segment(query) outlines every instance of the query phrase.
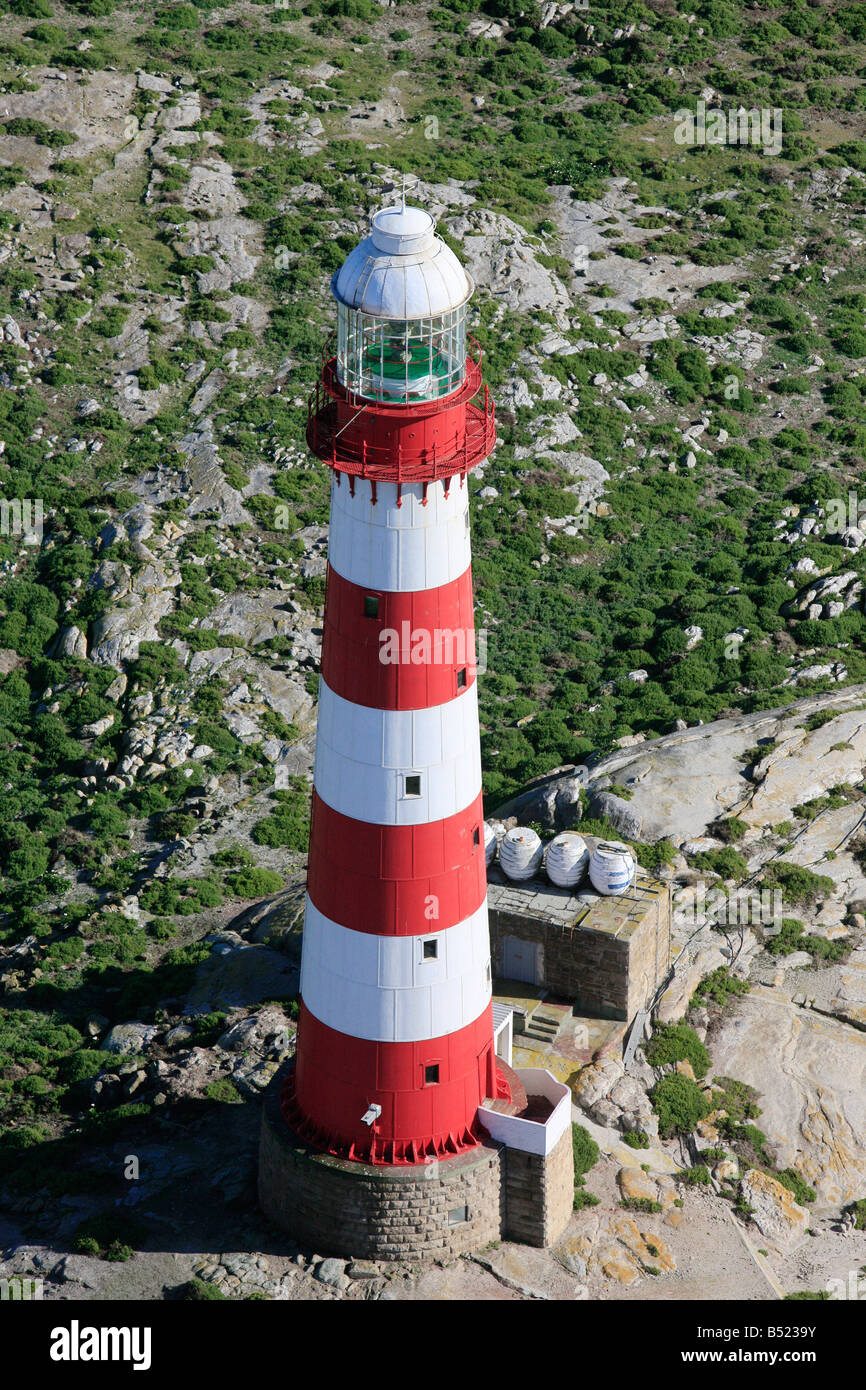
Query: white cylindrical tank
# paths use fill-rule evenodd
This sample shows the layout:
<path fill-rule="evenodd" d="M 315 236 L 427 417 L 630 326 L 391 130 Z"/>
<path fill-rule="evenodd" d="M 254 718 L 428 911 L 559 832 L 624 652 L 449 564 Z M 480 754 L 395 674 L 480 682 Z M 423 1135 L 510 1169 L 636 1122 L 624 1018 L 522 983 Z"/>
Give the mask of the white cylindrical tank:
<path fill-rule="evenodd" d="M 529 827 L 515 827 L 507 832 L 500 844 L 499 853 L 500 866 L 507 877 L 514 881 L 528 880 L 537 874 L 541 866 L 543 855 L 543 845 L 537 833 Z"/>
<path fill-rule="evenodd" d="M 495 832 L 491 824 L 485 821 L 484 824 L 484 844 L 486 865 L 489 866 L 493 860 L 495 856 L 497 842 Z"/>
<path fill-rule="evenodd" d="M 587 871 L 590 857 L 588 848 L 582 837 L 575 832 L 561 832 L 549 843 L 546 853 L 545 864 L 547 875 L 552 883 L 561 887 L 572 887 L 581 882 Z"/>
<path fill-rule="evenodd" d="M 634 880 L 636 864 L 630 848 L 620 842 L 600 842 L 591 855 L 589 865 L 589 877 L 594 888 L 602 895 L 615 895 L 625 892 Z"/>

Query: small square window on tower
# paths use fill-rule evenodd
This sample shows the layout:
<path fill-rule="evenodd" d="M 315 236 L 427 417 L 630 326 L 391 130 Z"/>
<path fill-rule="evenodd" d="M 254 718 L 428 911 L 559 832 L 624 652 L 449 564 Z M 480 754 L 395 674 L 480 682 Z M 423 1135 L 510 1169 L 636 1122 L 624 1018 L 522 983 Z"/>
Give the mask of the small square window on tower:
<path fill-rule="evenodd" d="M 439 1073 L 440 1071 L 439 1064 L 431 1064 L 425 1066 L 425 1085 L 434 1085 L 439 1083 Z"/>
<path fill-rule="evenodd" d="M 438 941 L 434 938 L 423 941 L 422 949 L 422 958 L 425 960 L 434 960 L 438 958 Z"/>
<path fill-rule="evenodd" d="M 420 774 L 410 774 L 405 777 L 405 795 L 408 797 L 420 797 L 421 793 L 421 778 Z"/>
<path fill-rule="evenodd" d="M 478 847 L 480 844 L 480 829 L 477 825 L 473 830 L 472 841 L 474 847 Z"/>
<path fill-rule="evenodd" d="M 448 1213 L 448 1222 L 449 1226 L 453 1226 L 466 1223 L 469 1219 L 469 1207 L 465 1205 L 454 1209 L 450 1209 Z"/>
<path fill-rule="evenodd" d="M 465 688 L 467 684 L 467 667 L 457 669 L 457 688 Z"/>
<path fill-rule="evenodd" d="M 364 616 L 368 618 L 378 618 L 379 614 L 379 597 L 375 595 L 366 595 L 364 599 Z"/>

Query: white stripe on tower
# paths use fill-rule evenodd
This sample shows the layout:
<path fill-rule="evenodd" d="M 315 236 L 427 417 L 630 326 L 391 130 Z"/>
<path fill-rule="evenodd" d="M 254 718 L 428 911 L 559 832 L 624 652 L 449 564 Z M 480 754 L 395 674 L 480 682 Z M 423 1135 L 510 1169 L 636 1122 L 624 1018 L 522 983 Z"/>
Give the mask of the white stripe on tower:
<path fill-rule="evenodd" d="M 325 1026 L 361 1038 L 397 1043 L 435 1038 L 454 1032 L 475 1021 L 491 1001 L 489 933 L 486 902 L 468 919 L 433 935 L 379 936 L 347 929 L 325 918 L 308 899 L 305 917 L 301 993 L 306 1006 Z"/>
<path fill-rule="evenodd" d="M 348 478 L 334 476 L 331 492 L 329 563 L 345 580 L 376 590 L 410 592 L 444 586 L 463 575 L 471 562 L 468 499 L 468 486 L 458 478 L 452 478 L 446 494 L 443 481 L 428 483 L 425 504 L 423 486 L 419 483 L 401 485 L 399 507 L 397 484 L 385 482 L 377 483 L 375 504 L 369 482 L 356 480 L 353 497 Z"/>
<path fill-rule="evenodd" d="M 346 888 L 329 894 L 331 917 L 307 894 L 301 973 L 301 1038 L 313 1027 L 298 1063 L 296 1097 L 300 1112 L 317 1131 L 340 1134 L 363 1149 L 365 1134 L 359 1118 L 370 1103 L 383 1105 L 381 1137 L 427 1143 L 412 1092 L 424 1091 L 432 1108 L 430 1143 L 457 1134 L 468 1140 L 477 1104 L 496 1086 L 492 1046 L 490 945 L 486 896 L 462 921 L 439 923 L 439 905 L 421 896 L 412 922 L 385 920 L 358 919 L 358 903 L 343 899 L 353 879 L 340 877 Z M 464 817 L 480 804 L 482 782 L 476 681 L 457 687 L 456 663 L 446 686 L 456 693 L 443 702 L 418 708 L 400 708 L 401 692 L 410 700 L 418 684 L 395 685 L 397 707 L 385 709 L 343 698 L 320 679 L 314 782 L 318 801 L 351 824 L 375 826 L 385 838 L 379 850 L 393 882 L 423 880 L 430 871 L 423 844 L 462 845 L 457 861 L 451 860 L 446 911 L 474 856 L 483 854 L 479 824 L 467 835 Z M 356 588 L 340 595 L 342 628 L 352 631 L 349 604 L 357 604 L 358 639 L 364 647 L 363 670 L 369 672 L 383 624 L 382 595 L 431 593 L 424 612 L 459 612 L 459 622 L 472 632 L 471 583 L 462 608 L 454 609 L 453 584 L 470 574 L 468 488 L 457 478 L 427 485 L 402 485 L 399 495 L 394 483 L 377 483 L 375 503 L 369 483 L 358 479 L 352 491 L 345 476 L 332 489 L 329 565 L 332 573 Z M 310 849 L 310 881 L 320 885 L 328 870 L 320 861 L 326 845 L 315 834 Z M 366 590 L 380 598 L 375 622 L 364 616 Z M 376 1062 L 363 1063 L 356 1048 L 375 1046 Z M 387 839 L 414 830 L 420 837 L 414 845 Z M 338 1097 L 333 1076 L 345 1057 L 344 1083 Z M 338 642 L 325 603 L 326 642 Z M 354 1064 L 367 1079 L 360 1090 L 349 1076 Z M 431 594 L 451 585 L 450 607 Z M 432 1091 L 424 1089 L 428 1066 L 437 1077 Z M 378 688 L 367 676 L 358 691 Z M 450 822 L 454 832 L 434 830 Z"/>
<path fill-rule="evenodd" d="M 384 825 L 421 825 L 458 814 L 477 798 L 482 786 L 476 686 L 474 682 L 451 701 L 421 710 L 379 710 L 350 702 L 334 694 L 321 679 L 314 778 L 317 793 L 331 808 L 353 819 Z"/>

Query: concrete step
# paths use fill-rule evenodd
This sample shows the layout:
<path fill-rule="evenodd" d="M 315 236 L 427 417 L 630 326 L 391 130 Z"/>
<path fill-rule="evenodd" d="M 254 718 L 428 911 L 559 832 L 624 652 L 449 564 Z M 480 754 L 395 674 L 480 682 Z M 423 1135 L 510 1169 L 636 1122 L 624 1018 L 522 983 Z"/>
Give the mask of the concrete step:
<path fill-rule="evenodd" d="M 537 1041 L 548 1043 L 554 1042 L 557 1036 L 557 1030 L 535 1029 L 529 1026 L 522 1036 Z"/>
<path fill-rule="evenodd" d="M 547 1013 L 542 1010 L 536 1010 L 527 1021 L 525 1030 L 528 1034 L 537 1036 L 542 1034 L 552 1040 L 557 1036 L 561 1028 L 563 1019 L 562 1015 L 558 1014 Z"/>

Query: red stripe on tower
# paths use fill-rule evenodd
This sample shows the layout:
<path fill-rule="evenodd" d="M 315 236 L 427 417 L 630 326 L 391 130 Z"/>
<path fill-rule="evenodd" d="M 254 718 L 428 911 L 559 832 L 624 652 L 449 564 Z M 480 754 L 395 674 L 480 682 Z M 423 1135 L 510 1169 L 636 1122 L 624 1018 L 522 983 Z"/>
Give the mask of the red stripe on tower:
<path fill-rule="evenodd" d="M 482 800 L 480 794 L 462 813 L 421 825 L 379 825 L 342 815 L 323 802 L 314 790 L 307 888 L 312 903 L 326 916 L 354 930 L 387 935 L 414 935 L 421 921 L 430 932 L 455 925 L 479 909 L 485 901 L 487 885 L 484 853 Z M 438 904 L 438 917 L 427 917 L 432 900 Z"/>
<path fill-rule="evenodd" d="M 370 587 L 351 583 L 329 565 L 327 592 L 327 615 L 322 648 L 322 676 L 329 688 L 347 700 L 381 709 L 420 709 L 450 700 L 475 680 L 476 673 L 471 569 L 467 568 L 454 582 L 418 592 L 370 592 Z"/>
<path fill-rule="evenodd" d="M 329 556 L 296 1060 L 283 1094 L 283 1114 L 295 1131 L 317 1147 L 350 1158 L 381 1163 L 422 1163 L 481 1142 L 477 1111 L 484 1098 L 509 1094 L 495 1063 L 491 1007 L 491 964 L 486 899 L 467 475 L 495 443 L 492 402 L 482 390 L 478 354 L 466 352 L 465 315 L 472 284 L 457 260 L 436 236 L 430 215 L 404 206 L 375 214 L 371 234 L 352 252 L 332 283 L 338 314 L 338 356 L 326 365 L 310 409 L 307 442 L 332 468 Z"/>

